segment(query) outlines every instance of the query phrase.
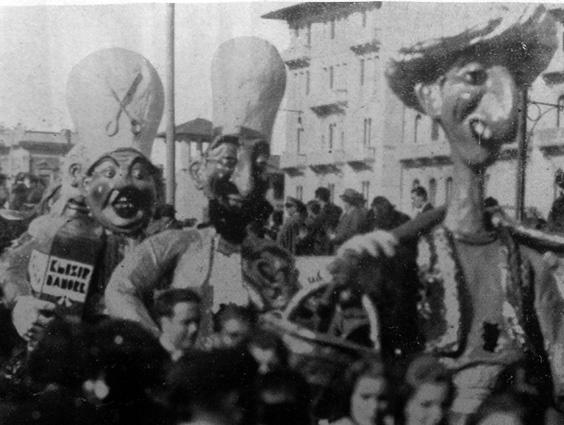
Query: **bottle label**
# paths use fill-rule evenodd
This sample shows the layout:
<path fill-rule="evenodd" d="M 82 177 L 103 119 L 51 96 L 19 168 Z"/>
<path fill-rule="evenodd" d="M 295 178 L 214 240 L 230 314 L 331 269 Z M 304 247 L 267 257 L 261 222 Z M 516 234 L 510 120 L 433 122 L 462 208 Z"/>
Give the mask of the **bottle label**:
<path fill-rule="evenodd" d="M 56 303 L 61 309 L 69 311 L 81 311 L 86 298 L 94 270 L 94 265 L 63 258 L 53 255 L 48 255 L 34 250 L 31 256 L 29 269 L 31 285 L 35 292 L 39 293 L 40 298 Z"/>

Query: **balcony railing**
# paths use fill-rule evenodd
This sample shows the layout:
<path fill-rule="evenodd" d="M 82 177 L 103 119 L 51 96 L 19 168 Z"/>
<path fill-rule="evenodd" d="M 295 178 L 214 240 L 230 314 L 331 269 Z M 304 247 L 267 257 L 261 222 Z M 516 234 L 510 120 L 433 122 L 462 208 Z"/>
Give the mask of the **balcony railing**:
<path fill-rule="evenodd" d="M 343 164 L 345 160 L 345 152 L 341 149 L 335 149 L 333 150 L 324 150 L 313 152 L 308 155 L 308 166 L 315 170 L 333 168 Z"/>
<path fill-rule="evenodd" d="M 378 52 L 380 49 L 380 33 L 379 29 L 374 29 L 371 35 L 355 40 L 354 43 L 349 47 L 353 52 L 358 55 L 363 55 L 369 53 Z"/>
<path fill-rule="evenodd" d="M 396 152 L 398 160 L 404 163 L 411 163 L 421 165 L 426 165 L 446 163 L 450 163 L 450 145 L 446 142 L 433 142 L 420 144 L 410 143 L 406 143 L 398 146 Z"/>
<path fill-rule="evenodd" d="M 362 147 L 351 148 L 347 148 L 345 154 L 346 161 L 352 165 L 357 164 L 367 164 L 371 163 L 375 161 L 375 148 L 370 146 L 360 146 Z"/>
<path fill-rule="evenodd" d="M 282 53 L 283 59 L 290 70 L 301 68 L 309 66 L 311 57 L 310 46 L 302 43 L 299 43 L 286 50 Z"/>
<path fill-rule="evenodd" d="M 283 152 L 280 158 L 280 169 L 287 171 L 304 169 L 306 167 L 307 159 L 306 154 L 297 153 Z"/>
<path fill-rule="evenodd" d="M 545 152 L 549 154 L 555 154 L 564 152 L 564 127 L 557 127 L 555 128 L 547 128 L 535 131 L 534 135 L 534 139 L 535 145 Z"/>
<path fill-rule="evenodd" d="M 321 91 L 312 97 L 311 110 L 319 116 L 327 116 L 327 115 L 344 113 L 348 103 L 347 97 L 349 92 L 345 89 L 337 89 L 335 90 L 331 90 Z"/>

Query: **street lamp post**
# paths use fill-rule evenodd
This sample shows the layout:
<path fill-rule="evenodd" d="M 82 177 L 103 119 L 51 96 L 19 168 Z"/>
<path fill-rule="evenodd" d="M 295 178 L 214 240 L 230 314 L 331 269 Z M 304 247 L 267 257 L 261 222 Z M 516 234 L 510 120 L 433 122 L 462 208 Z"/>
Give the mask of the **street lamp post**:
<path fill-rule="evenodd" d="M 166 91 L 165 95 L 166 105 L 166 115 L 167 119 L 166 126 L 166 143 L 167 147 L 166 164 L 166 203 L 173 205 L 175 204 L 175 191 L 176 187 L 175 176 L 175 121 L 174 98 L 174 15 L 174 3 L 168 3 L 166 6 L 166 22 L 168 31 L 166 39 L 167 46 L 166 47 L 167 52 L 166 67 Z"/>

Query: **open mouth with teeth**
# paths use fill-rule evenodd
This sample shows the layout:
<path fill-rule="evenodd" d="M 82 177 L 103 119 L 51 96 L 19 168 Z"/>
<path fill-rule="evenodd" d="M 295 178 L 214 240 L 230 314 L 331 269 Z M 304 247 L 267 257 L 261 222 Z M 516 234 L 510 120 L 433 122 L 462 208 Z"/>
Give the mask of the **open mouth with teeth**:
<path fill-rule="evenodd" d="M 476 139 L 480 145 L 489 143 L 492 139 L 493 134 L 491 128 L 486 125 L 483 121 L 478 119 L 475 119 L 470 122 L 470 128 L 473 135 Z"/>
<path fill-rule="evenodd" d="M 108 203 L 117 215 L 122 218 L 127 219 L 131 219 L 135 217 L 141 208 L 139 200 L 139 194 L 135 191 L 126 189 L 121 191 L 113 191 L 109 199 Z"/>

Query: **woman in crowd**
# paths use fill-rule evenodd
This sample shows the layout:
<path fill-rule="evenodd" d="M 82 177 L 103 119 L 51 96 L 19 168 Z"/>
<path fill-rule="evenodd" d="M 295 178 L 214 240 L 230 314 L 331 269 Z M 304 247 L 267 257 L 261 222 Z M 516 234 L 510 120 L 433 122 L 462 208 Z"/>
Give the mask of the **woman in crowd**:
<path fill-rule="evenodd" d="M 432 356 L 422 356 L 414 360 L 410 365 L 406 374 L 405 381 L 399 392 L 398 415 L 399 423 L 406 425 L 448 425 L 447 413 L 452 402 L 454 394 L 454 389 L 449 372 Z"/>
<path fill-rule="evenodd" d="M 352 364 L 343 374 L 342 384 L 336 389 L 342 393 L 335 399 L 342 404 L 338 407 L 341 411 L 340 415 L 336 412 L 340 418 L 331 425 L 383 425 L 394 424 L 390 408 L 389 384 L 384 376 L 383 365 L 375 359 L 362 359 Z"/>

